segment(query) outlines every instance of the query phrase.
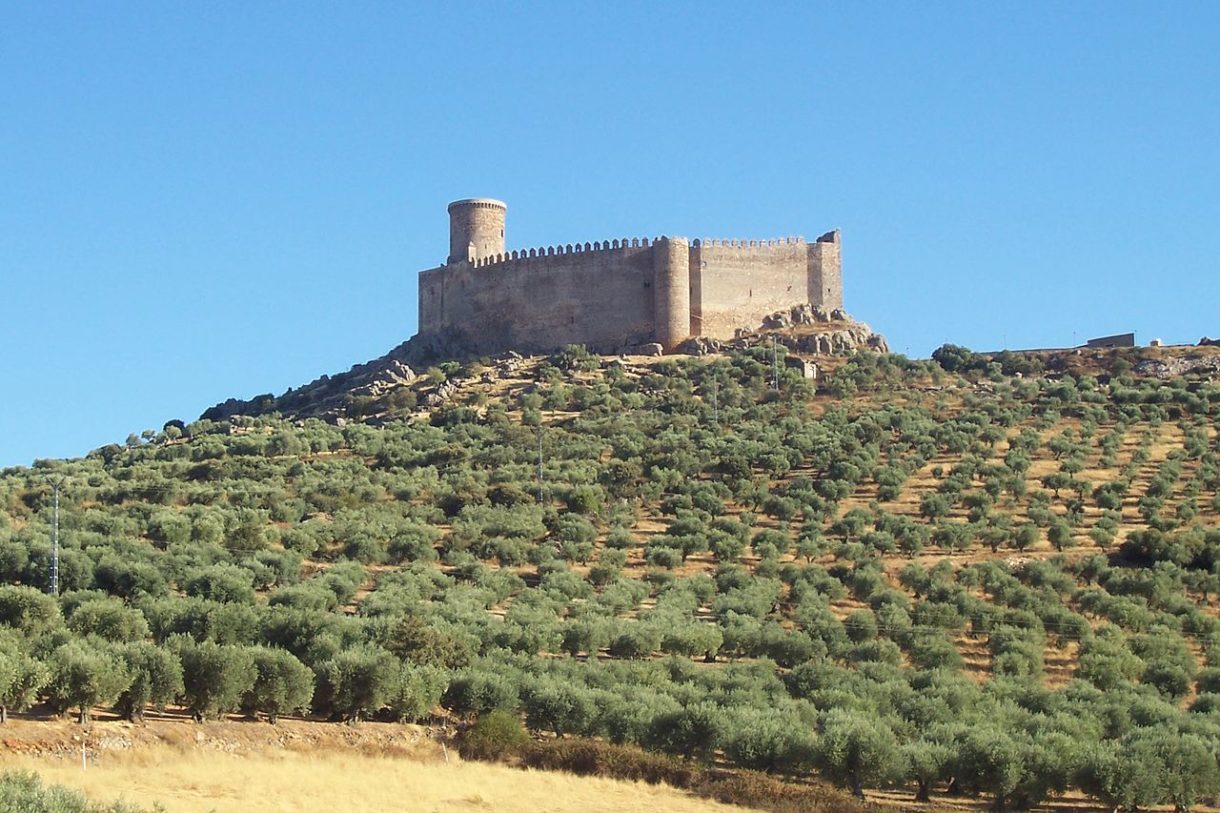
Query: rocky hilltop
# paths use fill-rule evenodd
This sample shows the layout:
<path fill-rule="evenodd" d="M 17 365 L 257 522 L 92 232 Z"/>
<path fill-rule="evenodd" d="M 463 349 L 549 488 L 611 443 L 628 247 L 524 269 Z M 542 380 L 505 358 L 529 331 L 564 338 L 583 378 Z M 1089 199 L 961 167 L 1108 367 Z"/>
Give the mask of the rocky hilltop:
<path fill-rule="evenodd" d="M 358 416 L 360 404 L 384 400 L 414 384 L 422 372 L 434 364 L 474 358 L 467 349 L 416 336 L 382 356 L 335 375 L 323 375 L 309 383 L 276 396 L 269 393 L 246 400 L 231 398 L 210 408 L 201 417 L 220 421 L 238 415 L 251 416 L 278 412 L 290 418 L 319 417 L 342 419 Z M 676 354 L 700 356 L 776 343 L 788 348 L 789 364 L 800 363 L 810 377 L 816 374 L 816 361 L 819 356 L 842 355 L 858 350 L 889 352 L 885 338 L 841 309 L 830 309 L 804 304 L 768 315 L 756 329 L 739 330 L 735 339 L 724 341 L 703 337 L 692 338 L 680 346 Z M 511 352 L 485 360 L 479 378 L 484 383 L 512 378 L 525 361 L 525 356 Z M 436 406 L 448 400 L 463 384 L 463 379 L 450 377 L 424 392 L 422 406 Z M 663 355 L 659 344 L 646 344 L 627 348 L 616 357 L 625 359 Z"/>

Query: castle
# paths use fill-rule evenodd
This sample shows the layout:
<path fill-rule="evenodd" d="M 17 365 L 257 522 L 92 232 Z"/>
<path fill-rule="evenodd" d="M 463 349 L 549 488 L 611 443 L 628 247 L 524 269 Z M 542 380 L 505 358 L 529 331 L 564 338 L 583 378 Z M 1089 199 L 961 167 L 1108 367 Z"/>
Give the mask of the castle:
<path fill-rule="evenodd" d="M 478 197 L 450 203 L 450 249 L 446 264 L 419 273 L 419 338 L 482 354 L 502 351 L 545 352 L 570 344 L 582 344 L 598 352 L 619 352 L 654 344 L 669 353 L 690 337 L 731 339 L 739 329 L 756 329 L 767 315 L 805 302 L 829 310 L 843 308 L 839 231 L 831 231 L 809 244 L 802 237 L 771 240 L 688 240 L 683 237 L 635 238 L 511 251 L 505 251 L 505 202 Z"/>

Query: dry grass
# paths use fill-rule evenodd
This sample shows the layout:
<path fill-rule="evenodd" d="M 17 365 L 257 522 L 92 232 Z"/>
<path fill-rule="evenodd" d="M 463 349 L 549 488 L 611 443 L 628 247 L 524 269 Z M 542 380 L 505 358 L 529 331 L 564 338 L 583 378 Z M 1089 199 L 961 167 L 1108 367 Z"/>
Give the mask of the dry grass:
<path fill-rule="evenodd" d="M 160 802 L 169 813 L 272 813 L 325 813 L 345 811 L 496 811 L 500 813 L 531 813 L 567 811 L 622 813 L 629 811 L 741 811 L 745 808 L 713 803 L 668 787 L 562 774 L 520 770 L 497 765 L 462 762 L 452 755 L 453 764 L 338 752 L 266 751 L 256 755 L 182 750 L 166 745 L 156 745 L 124 753 L 107 753 L 82 772 L 79 757 L 0 754 L 0 769 L 35 770 L 45 781 L 79 789 L 95 800 L 121 799 L 147 806 Z"/>
<path fill-rule="evenodd" d="M 153 715 L 145 726 L 110 719 L 86 729 L 64 720 L 17 719 L 0 728 L 0 770 L 33 770 L 47 782 L 77 788 L 98 801 L 124 800 L 149 807 L 158 802 L 170 813 L 346 813 L 350 811 L 503 811 L 507 813 L 543 811 L 679 811 L 740 811 L 744 808 L 714 804 L 672 787 L 540 771 L 525 771 L 500 765 L 461 761 L 455 751 L 445 751 L 434 731 L 414 725 L 375 723 L 351 726 L 286 719 L 276 726 L 250 721 L 219 721 L 198 725 L 180 717 Z M 80 769 L 82 744 L 88 753 L 88 770 Z"/>

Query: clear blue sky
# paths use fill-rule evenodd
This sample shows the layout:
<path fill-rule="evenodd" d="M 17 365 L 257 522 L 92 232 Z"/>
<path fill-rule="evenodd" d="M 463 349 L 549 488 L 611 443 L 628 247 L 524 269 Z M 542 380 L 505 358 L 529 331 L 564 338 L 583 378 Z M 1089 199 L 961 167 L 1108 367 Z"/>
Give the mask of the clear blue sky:
<path fill-rule="evenodd" d="M 1187 343 L 1220 330 L 1220 3 L 806 3 L 778 4 L 660 3 L 35 3 L 0 4 L 0 466 L 81 453 L 174 418 L 190 420 L 216 401 L 288 388 L 380 355 L 416 330 L 416 271 L 439 263 L 447 252 L 446 202 L 478 194 L 507 200 L 510 247 L 654 234 L 760 238 L 843 229 L 847 309 L 886 334 L 895 350 L 923 357 L 945 340 L 981 348 L 1056 345 L 1120 330 Z"/>

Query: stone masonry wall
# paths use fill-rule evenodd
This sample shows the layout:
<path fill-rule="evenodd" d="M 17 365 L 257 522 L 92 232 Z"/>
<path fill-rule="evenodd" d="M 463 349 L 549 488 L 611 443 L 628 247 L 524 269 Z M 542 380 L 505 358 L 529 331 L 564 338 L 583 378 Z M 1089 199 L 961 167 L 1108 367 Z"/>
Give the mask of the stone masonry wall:
<path fill-rule="evenodd" d="M 805 303 L 831 309 L 843 307 L 838 231 L 807 244 L 802 238 L 761 241 L 697 240 L 688 245 L 684 238 L 619 240 L 498 253 L 421 272 L 419 283 L 420 334 L 451 338 L 451 346 L 486 354 L 511 349 L 527 352 L 545 352 L 569 344 L 583 344 L 598 352 L 616 352 L 630 346 L 656 342 L 667 352 L 691 335 L 730 340 L 738 329 L 756 329 L 768 315 Z"/>
<path fill-rule="evenodd" d="M 691 310 L 692 334 L 722 339 L 732 338 L 737 328 L 755 329 L 766 315 L 810 300 L 808 244 L 800 237 L 782 240 L 758 241 L 698 241 L 691 247 Z"/>
<path fill-rule="evenodd" d="M 654 331 L 654 274 L 652 251 L 647 240 L 628 247 L 625 240 L 614 249 L 565 246 L 500 255 L 480 264 L 455 264 L 420 273 L 420 333 L 450 333 L 460 337 L 463 343 L 484 353 L 513 349 L 525 352 L 541 352 L 576 343 L 606 352 L 615 352 L 627 345 L 651 342 Z"/>

